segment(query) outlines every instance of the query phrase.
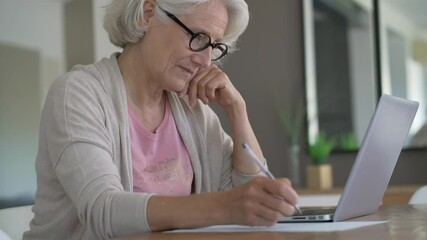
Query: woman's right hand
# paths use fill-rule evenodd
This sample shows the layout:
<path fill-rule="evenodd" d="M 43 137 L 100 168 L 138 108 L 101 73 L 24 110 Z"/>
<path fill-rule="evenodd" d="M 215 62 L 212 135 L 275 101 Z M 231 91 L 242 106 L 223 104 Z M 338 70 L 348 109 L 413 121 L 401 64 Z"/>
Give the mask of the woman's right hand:
<path fill-rule="evenodd" d="M 274 224 L 284 216 L 292 215 L 295 211 L 294 205 L 297 203 L 298 196 L 291 186 L 289 179 L 279 179 L 273 180 L 266 177 L 257 177 L 229 191 L 195 194 L 188 196 L 179 197 L 154 195 L 150 197 L 147 206 L 147 218 L 151 231 L 161 231 L 171 229 L 191 228 L 225 224 L 235 224 L 255 226 L 269 226 Z"/>
<path fill-rule="evenodd" d="M 250 181 L 225 193 L 225 197 L 221 199 L 226 212 L 226 216 L 230 222 L 230 224 L 238 224 L 254 226 L 269 226 L 274 224 L 284 216 L 289 216 L 295 213 L 295 206 L 298 200 L 298 196 L 294 189 L 293 189 L 289 180 L 284 178 L 274 180 L 264 177 L 256 177 Z"/>

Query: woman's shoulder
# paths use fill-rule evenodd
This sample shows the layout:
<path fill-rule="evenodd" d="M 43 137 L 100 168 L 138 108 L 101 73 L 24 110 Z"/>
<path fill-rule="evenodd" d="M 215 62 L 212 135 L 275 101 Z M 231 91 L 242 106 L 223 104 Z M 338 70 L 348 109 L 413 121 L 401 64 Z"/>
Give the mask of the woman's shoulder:
<path fill-rule="evenodd" d="M 93 93 L 101 91 L 104 92 L 108 92 L 108 86 L 110 86 L 109 82 L 111 82 L 113 78 L 117 78 L 113 70 L 114 68 L 114 64 L 111 59 L 105 58 L 94 64 L 84 65 L 76 65 L 68 72 L 56 78 L 54 82 L 51 87 L 50 91 L 69 92 L 77 91 L 78 92 L 91 92 Z"/>

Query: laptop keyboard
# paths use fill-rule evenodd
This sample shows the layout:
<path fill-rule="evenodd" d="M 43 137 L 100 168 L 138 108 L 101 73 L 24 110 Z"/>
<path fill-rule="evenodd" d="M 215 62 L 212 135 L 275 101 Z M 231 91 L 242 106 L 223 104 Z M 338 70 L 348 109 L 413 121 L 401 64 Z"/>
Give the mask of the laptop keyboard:
<path fill-rule="evenodd" d="M 294 214 L 294 216 L 309 215 L 322 215 L 333 214 L 335 212 L 335 208 L 321 208 L 317 209 L 315 208 L 311 208 L 309 209 L 301 209 L 301 214 Z"/>

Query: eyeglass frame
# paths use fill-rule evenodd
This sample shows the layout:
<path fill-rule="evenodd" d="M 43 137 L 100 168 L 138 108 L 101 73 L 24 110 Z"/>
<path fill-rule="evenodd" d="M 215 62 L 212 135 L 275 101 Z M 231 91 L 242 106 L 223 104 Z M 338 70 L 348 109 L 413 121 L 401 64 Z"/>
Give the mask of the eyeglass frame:
<path fill-rule="evenodd" d="M 212 61 L 216 61 L 220 59 L 225 56 L 228 52 L 229 47 L 226 44 L 222 43 L 218 43 L 212 42 L 212 41 L 211 37 L 207 34 L 202 32 L 194 32 L 189 28 L 182 22 L 173 14 L 165 10 L 159 6 L 158 6 L 165 14 L 182 28 L 188 33 L 192 36 L 191 37 L 189 43 L 189 47 L 191 51 L 196 52 L 200 52 L 208 48 L 208 47 L 212 47 L 212 50 L 217 49 L 223 53 L 218 57 L 210 60 Z M 204 35 L 208 37 L 209 41 L 206 45 L 199 49 L 193 49 L 191 45 L 192 41 L 198 37 L 200 35 Z"/>

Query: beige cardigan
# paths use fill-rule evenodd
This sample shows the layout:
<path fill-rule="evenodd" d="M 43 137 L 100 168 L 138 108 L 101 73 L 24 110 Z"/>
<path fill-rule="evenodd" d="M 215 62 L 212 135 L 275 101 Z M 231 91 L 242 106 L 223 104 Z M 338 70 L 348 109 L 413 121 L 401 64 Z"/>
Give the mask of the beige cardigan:
<path fill-rule="evenodd" d="M 119 236 L 150 231 L 147 221 L 146 208 L 150 193 L 133 193 L 132 164 L 128 123 L 128 117 L 125 86 L 116 61 L 117 54 L 113 54 L 110 59 L 104 59 L 95 64 L 75 67 L 68 73 L 58 78 L 52 86 L 46 99 L 42 114 L 40 132 L 38 155 L 36 160 L 37 184 L 36 200 L 33 209 L 35 216 L 30 225 L 32 229 L 24 234 L 24 240 L 35 239 L 106 239 Z M 233 143 L 230 137 L 224 132 L 216 115 L 209 107 L 199 103 L 191 109 L 186 100 L 178 98 L 175 93 L 167 93 L 179 132 L 189 153 L 194 172 L 195 193 L 221 191 L 227 190 L 255 177 L 242 175 L 233 170 L 231 162 Z"/>

